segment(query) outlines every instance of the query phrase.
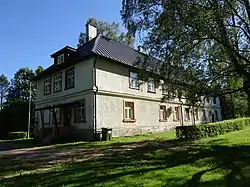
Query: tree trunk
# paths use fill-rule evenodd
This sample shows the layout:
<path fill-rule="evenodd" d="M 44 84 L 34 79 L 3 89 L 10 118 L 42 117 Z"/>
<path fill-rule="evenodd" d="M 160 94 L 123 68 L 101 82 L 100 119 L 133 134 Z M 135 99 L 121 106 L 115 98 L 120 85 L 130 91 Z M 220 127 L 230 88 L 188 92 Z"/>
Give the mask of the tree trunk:
<path fill-rule="evenodd" d="M 4 95 L 0 94 L 0 110 L 4 109 L 3 108 L 3 96 Z"/>

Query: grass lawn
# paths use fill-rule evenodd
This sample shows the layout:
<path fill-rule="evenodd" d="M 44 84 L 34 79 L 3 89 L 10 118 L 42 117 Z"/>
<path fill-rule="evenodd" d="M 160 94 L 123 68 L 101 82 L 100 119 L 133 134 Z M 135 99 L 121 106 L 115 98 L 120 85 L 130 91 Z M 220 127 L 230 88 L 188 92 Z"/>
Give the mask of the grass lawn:
<path fill-rule="evenodd" d="M 234 132 L 219 136 L 216 138 L 210 138 L 192 142 L 179 142 L 175 140 L 175 136 L 173 132 L 163 133 L 126 138 L 115 139 L 109 142 L 83 143 L 64 144 L 45 147 L 5 151 L 0 152 L 0 187 L 9 186 L 22 186 L 26 187 L 33 186 L 49 187 L 62 186 L 118 186 L 122 187 L 139 186 L 156 186 L 177 187 L 181 186 L 192 187 L 221 187 L 227 186 L 229 187 L 250 186 L 250 128 L 242 131 Z"/>

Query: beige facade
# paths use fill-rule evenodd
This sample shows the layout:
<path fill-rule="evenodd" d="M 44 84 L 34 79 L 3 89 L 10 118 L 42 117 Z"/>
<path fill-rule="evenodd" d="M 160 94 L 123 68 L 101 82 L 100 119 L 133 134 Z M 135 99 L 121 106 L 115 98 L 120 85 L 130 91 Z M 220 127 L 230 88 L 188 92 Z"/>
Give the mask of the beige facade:
<path fill-rule="evenodd" d="M 217 112 L 217 117 L 214 121 L 218 120 L 218 121 L 222 120 L 221 115 L 219 99 L 217 97 L 215 105 L 212 98 L 210 98 L 209 102 L 205 102 L 203 107 L 197 107 L 191 108 L 185 104 L 185 99 L 181 102 L 177 99 L 163 103 L 162 101 L 163 95 L 161 86 L 159 86 L 155 89 L 155 93 L 148 92 L 148 83 L 141 83 L 138 89 L 133 89 L 129 87 L 130 79 L 130 74 L 131 68 L 115 62 L 103 59 L 100 59 L 96 65 L 96 80 L 98 88 L 97 101 L 97 128 L 100 129 L 104 127 L 113 128 L 113 136 L 123 136 L 153 132 L 158 132 L 172 130 L 179 125 L 187 125 L 205 123 L 213 121 L 212 117 Z M 125 116 L 125 102 L 133 103 L 134 107 L 134 120 L 124 122 Z M 168 111 L 167 117 L 163 120 L 160 119 L 160 106 L 165 106 Z M 180 107 L 179 116 L 179 120 L 175 120 L 175 108 Z M 185 112 L 189 110 L 189 119 L 187 119 L 188 115 Z M 193 110 L 199 114 L 192 113 Z M 206 118 L 204 119 L 204 111 Z"/>
<path fill-rule="evenodd" d="M 59 126 L 65 126 L 65 115 L 70 115 L 68 124 L 80 130 L 85 130 L 91 134 L 93 131 L 98 132 L 103 128 L 113 128 L 113 136 L 125 136 L 155 132 L 159 132 L 172 130 L 179 125 L 187 125 L 205 123 L 212 121 L 222 120 L 219 101 L 217 97 L 215 105 L 212 98 L 201 107 L 190 107 L 185 104 L 185 100 L 180 101 L 177 99 L 162 103 L 163 94 L 161 85 L 155 88 L 155 92 L 148 92 L 148 82 L 140 83 L 138 89 L 130 88 L 130 77 L 131 67 L 109 60 L 102 58 L 98 58 L 95 65 L 95 57 L 73 65 L 76 74 L 74 74 L 75 84 L 74 88 L 69 89 L 65 89 L 65 72 L 72 67 L 62 70 L 62 91 L 54 93 L 53 90 L 54 75 L 60 72 L 57 72 L 52 75 L 52 94 L 44 95 L 44 77 L 38 81 L 38 90 L 36 104 L 37 109 L 55 105 L 55 109 L 60 108 Z M 44 128 L 54 128 L 52 113 L 46 108 L 41 116 L 41 111 L 36 112 L 38 123 L 35 130 L 38 131 L 42 128 L 42 115 L 44 122 Z M 85 120 L 80 122 L 75 121 L 75 102 L 84 101 L 84 110 Z M 95 81 L 97 86 L 96 103 L 95 102 L 95 96 L 93 88 Z M 64 105 L 71 104 L 69 111 L 65 109 Z M 87 136 L 84 133 L 79 136 Z"/>

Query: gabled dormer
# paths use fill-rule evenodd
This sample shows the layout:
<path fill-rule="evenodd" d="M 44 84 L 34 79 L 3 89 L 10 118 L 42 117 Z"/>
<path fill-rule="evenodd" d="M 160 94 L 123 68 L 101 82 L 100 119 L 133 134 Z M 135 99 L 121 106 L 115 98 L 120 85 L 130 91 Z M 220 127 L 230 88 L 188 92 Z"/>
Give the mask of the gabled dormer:
<path fill-rule="evenodd" d="M 54 65 L 58 65 L 69 61 L 69 60 L 75 56 L 77 50 L 76 49 L 69 46 L 67 46 L 63 48 L 56 52 L 51 55 L 51 58 L 55 59 L 54 60 Z"/>

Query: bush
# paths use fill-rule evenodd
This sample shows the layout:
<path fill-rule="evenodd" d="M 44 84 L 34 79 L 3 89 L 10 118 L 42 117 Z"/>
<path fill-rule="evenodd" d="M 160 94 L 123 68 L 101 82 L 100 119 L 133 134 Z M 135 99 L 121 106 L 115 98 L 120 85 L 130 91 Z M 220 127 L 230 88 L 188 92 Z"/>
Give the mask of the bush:
<path fill-rule="evenodd" d="M 22 139 L 27 137 L 27 132 L 9 132 L 8 134 L 8 138 L 9 140 L 18 139 Z"/>
<path fill-rule="evenodd" d="M 240 118 L 232 120 L 228 120 L 220 122 L 206 124 L 202 124 L 189 126 L 180 126 L 176 127 L 176 135 L 177 139 L 193 140 L 197 140 L 202 138 L 213 137 L 230 132 L 235 131 L 241 130 L 247 127 L 250 127 L 250 118 Z"/>

